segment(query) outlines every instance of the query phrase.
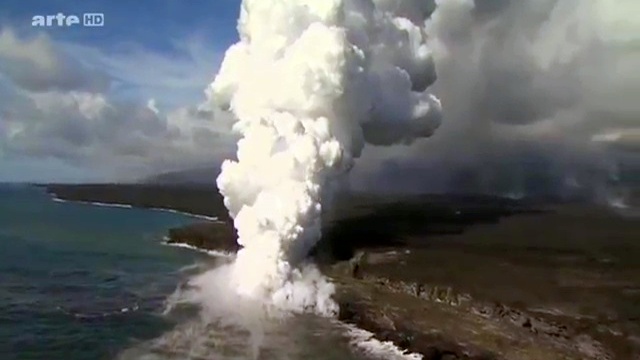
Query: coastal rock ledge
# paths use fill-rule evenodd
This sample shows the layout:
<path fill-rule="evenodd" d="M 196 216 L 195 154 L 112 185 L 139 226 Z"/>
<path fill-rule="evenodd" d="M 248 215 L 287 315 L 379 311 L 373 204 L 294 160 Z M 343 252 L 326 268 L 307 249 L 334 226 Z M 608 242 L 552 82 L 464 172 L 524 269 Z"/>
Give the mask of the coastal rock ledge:
<path fill-rule="evenodd" d="M 557 359 L 584 360 L 596 360 L 615 359 L 602 344 L 569 323 L 559 324 L 544 317 L 498 303 L 478 300 L 451 287 L 405 281 L 391 280 L 371 270 L 385 265 L 404 264 L 413 257 L 419 256 L 420 250 L 404 251 L 385 249 L 377 249 L 369 251 L 358 251 L 350 259 L 337 261 L 322 261 L 321 250 L 314 253 L 320 260 L 323 272 L 333 279 L 337 287 L 336 299 L 340 306 L 339 320 L 373 333 L 375 338 L 381 341 L 391 341 L 401 349 L 422 355 L 424 360 L 553 360 Z M 190 225 L 179 229 L 171 229 L 168 242 L 184 243 L 204 249 L 228 252 L 237 251 L 233 229 L 229 224 L 208 222 Z"/>

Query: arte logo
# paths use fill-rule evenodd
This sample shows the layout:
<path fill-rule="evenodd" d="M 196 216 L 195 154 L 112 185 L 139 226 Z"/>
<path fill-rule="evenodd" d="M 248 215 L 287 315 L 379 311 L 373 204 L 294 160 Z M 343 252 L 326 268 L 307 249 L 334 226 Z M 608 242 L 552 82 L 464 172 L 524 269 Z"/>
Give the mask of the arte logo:
<path fill-rule="evenodd" d="M 62 13 L 59 13 L 54 15 L 35 15 L 32 19 L 32 27 L 69 27 L 73 26 L 96 27 L 100 27 L 104 26 L 104 13 L 85 13 L 81 16 L 75 15 L 66 15 Z"/>

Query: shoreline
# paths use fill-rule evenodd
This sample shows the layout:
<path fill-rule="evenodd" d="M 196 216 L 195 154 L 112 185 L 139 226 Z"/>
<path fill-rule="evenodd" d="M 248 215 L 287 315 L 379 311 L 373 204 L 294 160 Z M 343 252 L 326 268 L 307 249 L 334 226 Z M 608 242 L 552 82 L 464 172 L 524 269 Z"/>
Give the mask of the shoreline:
<path fill-rule="evenodd" d="M 614 216 L 612 211 L 588 205 L 572 204 L 536 209 L 511 201 L 490 198 L 426 196 L 417 198 L 394 200 L 348 199 L 337 206 L 337 216 L 331 216 L 323 228 L 323 239 L 312 255 L 323 271 L 336 285 L 336 298 L 341 310 L 338 320 L 369 333 L 380 343 L 391 342 L 397 348 L 421 355 L 423 359 L 495 359 L 506 360 L 569 359 L 576 360 L 627 359 L 640 355 L 640 344 L 634 345 L 638 335 L 631 326 L 633 315 L 603 322 L 597 312 L 599 307 L 610 312 L 605 304 L 594 307 L 596 313 L 583 313 L 577 306 L 607 299 L 593 291 L 635 295 L 629 289 L 640 289 L 639 277 L 615 279 L 620 276 L 633 276 L 634 251 L 640 227 L 634 222 Z M 162 244 L 210 254 L 228 256 L 236 251 L 235 234 L 226 221 L 197 223 L 170 230 Z M 567 309 L 557 294 L 562 290 L 552 279 L 567 277 L 577 289 L 569 294 L 576 307 Z M 594 283 L 593 277 L 609 273 L 613 279 Z M 589 250 L 592 244 L 607 250 L 600 255 Z M 133 204 L 124 206 L 139 207 L 140 198 L 133 196 Z M 530 295 L 533 290 L 541 292 L 542 301 Z M 556 308 L 560 311 L 539 311 Z M 215 208 L 225 208 L 220 202 Z"/>
<path fill-rule="evenodd" d="M 209 250 L 190 245 L 186 243 L 173 243 L 169 242 L 169 238 L 165 236 L 162 241 L 161 245 L 169 247 L 184 249 L 190 250 L 199 253 L 207 255 L 212 257 L 223 258 L 231 258 L 235 256 L 235 254 L 229 252 L 213 250 Z"/>
<path fill-rule="evenodd" d="M 103 207 L 107 207 L 127 209 L 142 209 L 154 211 L 165 212 L 190 217 L 195 219 L 213 222 L 222 222 L 217 216 L 212 216 L 177 210 L 169 207 L 154 207 L 140 206 L 128 203 L 105 202 L 99 201 L 90 201 L 68 198 L 61 196 L 45 187 L 45 193 L 50 197 L 52 201 L 60 203 L 70 203 Z"/>
<path fill-rule="evenodd" d="M 51 197 L 54 202 L 65 203 L 69 203 L 102 207 L 107 207 L 127 209 L 140 209 L 153 211 L 164 212 L 180 215 L 196 219 L 209 221 L 214 222 L 221 222 L 217 217 L 213 217 L 191 213 L 179 211 L 173 209 L 167 208 L 155 208 L 137 207 L 132 205 L 126 204 L 113 203 L 93 202 L 84 201 L 68 200 L 62 199 L 51 193 L 48 193 Z"/>
<path fill-rule="evenodd" d="M 375 333 L 359 327 L 355 324 L 337 319 L 332 319 L 344 332 L 344 336 L 349 339 L 350 346 L 356 351 L 378 358 L 392 358 L 398 360 L 417 360 L 424 359 L 422 354 L 409 352 L 393 342 L 378 339 Z M 97 202 L 77 200 L 69 200 L 60 198 L 56 193 L 46 191 L 47 194 L 53 202 L 85 205 L 89 206 L 108 207 L 126 209 L 139 209 L 166 212 L 183 215 L 196 219 L 205 220 L 211 223 L 222 223 L 215 217 L 211 217 L 179 211 L 172 209 L 139 207 L 129 204 Z M 199 253 L 212 257 L 229 259 L 235 256 L 234 252 L 213 250 L 191 245 L 187 242 L 171 242 L 170 236 L 164 236 L 159 245 L 193 251 Z"/>

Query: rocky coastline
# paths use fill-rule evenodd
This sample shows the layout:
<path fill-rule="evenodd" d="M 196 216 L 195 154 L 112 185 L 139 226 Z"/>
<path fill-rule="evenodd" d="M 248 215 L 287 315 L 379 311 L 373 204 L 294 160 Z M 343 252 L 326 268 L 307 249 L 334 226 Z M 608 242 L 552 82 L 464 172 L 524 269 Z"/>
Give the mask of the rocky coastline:
<path fill-rule="evenodd" d="M 403 349 L 423 355 L 423 359 L 506 359 L 510 360 L 549 359 L 640 359 L 640 266 L 638 262 L 640 225 L 631 220 L 619 218 L 604 209 L 578 204 L 542 205 L 481 196 L 376 197 L 352 195 L 343 198 L 325 218 L 324 237 L 312 254 L 323 270 L 337 285 L 336 299 L 341 306 L 340 319 L 373 333 L 377 339 L 392 342 Z M 149 208 L 162 207 L 219 218 L 221 221 L 199 221 L 185 227 L 169 230 L 167 242 L 188 245 L 208 250 L 231 252 L 238 251 L 233 230 L 216 190 L 158 186 L 92 185 L 80 186 L 47 186 L 48 192 L 64 200 L 122 203 Z"/>

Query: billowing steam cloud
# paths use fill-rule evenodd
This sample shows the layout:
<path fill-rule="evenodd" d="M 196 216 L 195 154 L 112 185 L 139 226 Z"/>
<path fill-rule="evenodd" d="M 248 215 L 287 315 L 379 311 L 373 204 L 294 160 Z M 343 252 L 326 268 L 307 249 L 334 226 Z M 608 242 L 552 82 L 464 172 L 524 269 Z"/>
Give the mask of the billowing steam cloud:
<path fill-rule="evenodd" d="M 250 298 L 262 299 L 280 308 L 329 314 L 337 310 L 330 297 L 334 288 L 313 266 L 305 263 L 305 257 L 320 237 L 321 215 L 338 180 L 351 169 L 367 141 L 379 145 L 410 143 L 416 138 L 431 136 L 440 124 L 441 103 L 427 89 L 435 79 L 435 71 L 424 23 L 431 10 L 420 1 L 372 0 L 243 0 L 239 22 L 240 41 L 228 50 L 219 73 L 209 90 L 209 95 L 220 107 L 229 109 L 238 117 L 234 128 L 242 137 L 238 144 L 237 161 L 226 161 L 217 182 L 238 232 L 241 249 L 233 266 L 231 282 L 239 293 Z"/>
<path fill-rule="evenodd" d="M 604 200 L 608 191 L 623 186 L 639 185 L 640 179 L 632 170 L 640 168 L 640 105 L 638 98 L 640 91 L 640 18 L 635 15 L 640 9 L 640 2 L 632 0 L 439 0 L 437 10 L 429 20 L 428 28 L 438 76 L 432 90 L 442 101 L 445 120 L 434 138 L 407 149 L 365 151 L 362 160 L 356 168 L 358 184 L 378 190 L 411 188 L 417 191 L 472 192 L 519 196 L 549 195 L 568 198 L 577 197 Z"/>

